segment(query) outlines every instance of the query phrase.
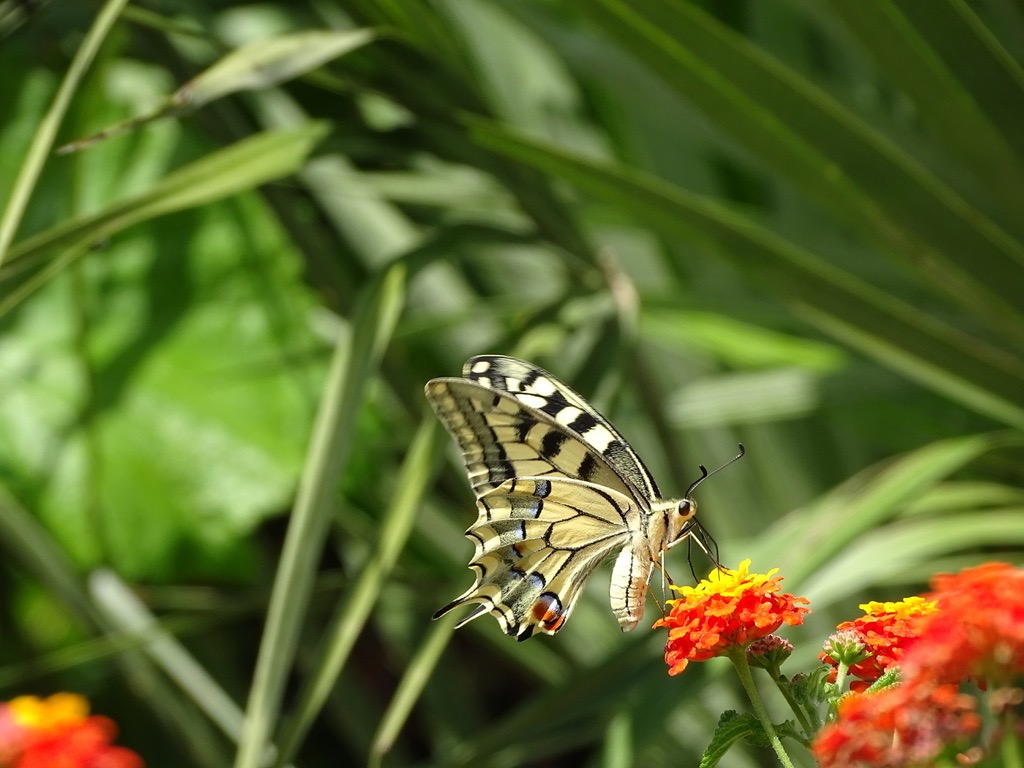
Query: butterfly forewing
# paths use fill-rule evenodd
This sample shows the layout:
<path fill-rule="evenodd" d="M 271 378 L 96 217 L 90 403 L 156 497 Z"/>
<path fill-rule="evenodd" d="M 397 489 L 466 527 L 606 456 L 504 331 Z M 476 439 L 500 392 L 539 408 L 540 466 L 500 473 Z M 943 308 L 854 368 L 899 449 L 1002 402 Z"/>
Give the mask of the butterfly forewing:
<path fill-rule="evenodd" d="M 641 499 L 652 500 L 659 498 L 660 493 L 651 473 L 625 439 L 602 414 L 571 388 L 538 366 L 511 357 L 492 355 L 471 357 L 463 366 L 464 377 L 485 387 L 510 394 L 520 402 L 543 413 L 600 454 L 632 489 L 633 494 Z"/>
<path fill-rule="evenodd" d="M 546 414 L 520 401 L 508 392 L 486 388 L 467 379 L 443 378 L 427 382 L 426 395 L 439 418 L 460 447 L 471 485 L 478 498 L 511 478 L 548 475 L 570 477 L 605 486 L 626 494 L 632 494 L 630 487 L 595 449 L 582 442 Z"/>

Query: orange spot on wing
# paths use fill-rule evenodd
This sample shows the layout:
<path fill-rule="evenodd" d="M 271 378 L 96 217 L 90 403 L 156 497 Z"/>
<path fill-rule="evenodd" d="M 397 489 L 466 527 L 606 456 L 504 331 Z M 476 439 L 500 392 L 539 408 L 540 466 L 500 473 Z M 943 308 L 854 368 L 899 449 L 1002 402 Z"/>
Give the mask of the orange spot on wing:
<path fill-rule="evenodd" d="M 534 618 L 547 632 L 557 632 L 565 621 L 566 616 L 560 599 L 552 593 L 544 593 L 538 598 L 537 602 L 533 605 L 532 612 Z"/>

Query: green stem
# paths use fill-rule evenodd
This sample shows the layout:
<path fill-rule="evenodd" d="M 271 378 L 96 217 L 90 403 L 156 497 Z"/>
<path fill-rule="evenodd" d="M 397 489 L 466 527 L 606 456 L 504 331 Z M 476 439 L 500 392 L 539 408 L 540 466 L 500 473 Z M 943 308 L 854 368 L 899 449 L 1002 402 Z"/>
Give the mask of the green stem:
<path fill-rule="evenodd" d="M 778 690 L 786 700 L 795 714 L 803 729 L 805 737 L 811 738 L 818 729 L 811 724 L 804 709 L 796 700 L 792 693 L 790 686 L 784 683 L 780 670 L 777 666 L 768 670 Z"/>
<path fill-rule="evenodd" d="M 1022 768 L 1022 757 L 1020 749 L 1020 742 L 1017 736 L 1016 721 L 1009 711 L 1001 716 L 1002 724 L 1001 755 L 1003 768 Z"/>
<path fill-rule="evenodd" d="M 827 722 L 834 722 L 837 715 L 838 702 L 843 694 L 843 688 L 848 670 L 848 665 L 842 662 L 838 662 L 836 679 L 835 684 L 836 695 L 829 701 Z"/>
<path fill-rule="evenodd" d="M 848 670 L 848 665 L 839 661 L 837 668 L 837 672 L 835 684 L 837 690 L 842 694 L 843 687 Z"/>
<path fill-rule="evenodd" d="M 785 768 L 794 768 L 793 764 L 788 755 L 769 717 L 754 683 L 744 648 L 739 648 L 728 654 L 734 666 L 756 714 L 762 724 L 771 745 Z"/>

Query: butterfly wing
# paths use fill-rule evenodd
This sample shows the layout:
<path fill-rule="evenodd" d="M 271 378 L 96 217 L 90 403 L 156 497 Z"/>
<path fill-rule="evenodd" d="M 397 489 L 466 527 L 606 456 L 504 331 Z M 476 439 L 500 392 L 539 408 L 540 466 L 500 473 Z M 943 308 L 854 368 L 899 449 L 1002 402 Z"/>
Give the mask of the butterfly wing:
<path fill-rule="evenodd" d="M 619 433 L 578 394 L 538 367 L 502 355 L 471 358 L 464 369 L 467 378 L 439 378 L 426 383 L 426 396 L 443 424 L 459 445 L 478 504 L 479 518 L 466 534 L 478 547 L 470 567 L 478 573 L 474 587 L 437 613 L 438 617 L 464 603 L 480 603 L 458 626 L 490 611 L 505 631 L 523 640 L 538 630 L 554 635 L 571 611 L 588 576 L 604 558 L 618 550 L 610 591 L 611 607 L 624 631 L 634 628 L 642 616 L 647 584 L 654 564 L 665 547 L 663 517 L 650 514 L 659 492 L 649 472 Z M 540 498 L 542 518 L 521 517 Z"/>
<path fill-rule="evenodd" d="M 586 482 L 558 476 L 511 478 L 478 496 L 478 520 L 465 532 L 477 549 L 469 567 L 476 572 L 476 581 L 470 589 L 435 614 L 435 619 L 460 606 L 473 603 L 480 605 L 459 622 L 459 627 L 488 612 L 496 617 L 504 632 L 523 641 L 538 631 L 554 635 L 564 624 L 578 600 L 587 577 L 610 554 L 619 550 L 625 553 L 638 532 L 640 518 L 629 496 Z"/>
<path fill-rule="evenodd" d="M 441 421 L 460 447 L 472 488 L 478 498 L 516 477 L 570 477 L 603 486 L 629 496 L 634 495 L 631 487 L 592 445 L 580 440 L 545 413 L 518 399 L 511 393 L 486 387 L 471 380 L 455 378 L 441 378 L 429 381 L 424 392 Z"/>
<path fill-rule="evenodd" d="M 660 492 L 650 472 L 625 439 L 602 414 L 571 388 L 543 369 L 531 363 L 511 357 L 495 355 L 484 355 L 471 358 L 464 365 L 463 376 L 483 387 L 510 394 L 523 404 L 544 414 L 600 455 L 627 484 L 635 498 L 650 502 L 660 497 Z"/>

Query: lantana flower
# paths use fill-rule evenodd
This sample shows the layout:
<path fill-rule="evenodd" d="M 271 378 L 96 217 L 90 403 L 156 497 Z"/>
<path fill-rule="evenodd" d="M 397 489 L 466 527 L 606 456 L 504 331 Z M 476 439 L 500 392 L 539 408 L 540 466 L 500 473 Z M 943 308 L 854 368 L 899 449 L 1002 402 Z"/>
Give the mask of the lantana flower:
<path fill-rule="evenodd" d="M 780 592 L 778 569 L 773 569 L 766 574 L 749 573 L 750 562 L 747 558 L 734 570 L 722 568 L 714 570 L 696 586 L 671 586 L 681 596 L 668 602 L 671 611 L 653 626 L 669 628 L 665 654 L 670 676 L 681 673 L 691 661 L 704 661 L 732 650 L 744 648 L 753 641 L 770 635 L 784 623 L 794 625 L 802 623 L 807 599 Z"/>
<path fill-rule="evenodd" d="M 888 669 L 900 663 L 906 650 L 917 641 L 920 630 L 919 618 L 936 612 L 936 602 L 919 596 L 913 596 L 894 602 L 870 602 L 858 606 L 864 611 L 864 615 L 856 619 L 838 624 L 836 637 L 855 637 L 863 646 L 863 658 L 849 665 L 849 673 L 861 681 L 850 686 L 853 690 L 863 689 L 883 675 Z M 827 649 L 818 657 L 825 663 L 835 667 L 839 660 Z M 835 682 L 835 668 L 828 679 Z"/>
<path fill-rule="evenodd" d="M 134 751 L 111 744 L 117 733 L 116 725 L 108 718 L 97 715 L 89 715 L 89 705 L 84 697 L 69 693 L 59 693 L 44 699 L 33 696 L 22 696 L 0 704 L 0 768 L 130 768 L 143 768 L 143 761 Z"/>
<path fill-rule="evenodd" d="M 919 631 L 921 639 L 905 657 L 900 669 L 907 678 L 925 677 L 944 681 L 978 680 L 994 686 L 1011 684 L 1024 676 L 1024 571 L 1005 563 L 988 563 L 956 574 L 941 574 L 932 580 L 934 591 L 931 596 L 937 602 L 937 611 L 923 620 Z"/>
<path fill-rule="evenodd" d="M 975 711 L 976 698 L 958 692 L 958 684 L 971 679 L 1009 691 L 1019 698 L 1017 687 L 1024 672 L 1024 571 L 1004 563 L 990 563 L 952 575 L 939 575 L 932 580 L 933 592 L 925 599 L 934 606 L 912 620 L 908 629 L 914 640 L 906 644 L 897 658 L 901 684 L 878 693 L 856 694 L 840 702 L 837 720 L 819 731 L 812 748 L 822 767 L 890 766 L 931 765 L 943 752 L 962 745 L 980 730 L 981 720 Z M 976 744 L 974 751 L 984 755 L 984 749 Z M 990 706 L 1000 699 L 990 694 Z"/>
<path fill-rule="evenodd" d="M 826 726 L 814 741 L 812 750 L 821 768 L 904 768 L 908 766 L 932 765 L 942 753 L 971 738 L 980 729 L 981 719 L 974 710 L 975 700 L 970 696 L 958 693 L 956 685 L 914 685 L 902 684 L 877 693 L 853 693 L 840 701 L 837 721 Z"/>

